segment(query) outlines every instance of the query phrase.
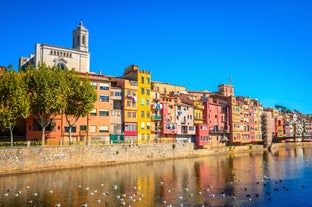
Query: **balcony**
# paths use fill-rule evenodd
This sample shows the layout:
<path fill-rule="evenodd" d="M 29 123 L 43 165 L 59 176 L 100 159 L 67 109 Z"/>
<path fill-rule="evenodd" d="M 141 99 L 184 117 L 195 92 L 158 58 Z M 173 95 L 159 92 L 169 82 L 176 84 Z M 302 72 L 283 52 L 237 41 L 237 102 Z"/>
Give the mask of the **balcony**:
<path fill-rule="evenodd" d="M 162 131 L 161 127 L 158 126 L 158 127 L 153 128 L 152 131 L 155 132 L 161 132 Z"/>
<path fill-rule="evenodd" d="M 152 115 L 152 120 L 162 120 L 162 117 L 159 115 Z"/>

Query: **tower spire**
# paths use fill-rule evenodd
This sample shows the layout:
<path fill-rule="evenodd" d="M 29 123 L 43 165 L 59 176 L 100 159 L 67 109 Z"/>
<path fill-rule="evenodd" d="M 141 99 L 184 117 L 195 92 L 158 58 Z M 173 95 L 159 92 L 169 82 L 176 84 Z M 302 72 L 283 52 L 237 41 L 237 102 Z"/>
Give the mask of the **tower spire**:
<path fill-rule="evenodd" d="M 79 25 L 73 32 L 73 49 L 78 49 L 76 50 L 84 51 L 88 52 L 88 31 L 83 24 L 82 19 L 81 17 L 79 24 Z"/>

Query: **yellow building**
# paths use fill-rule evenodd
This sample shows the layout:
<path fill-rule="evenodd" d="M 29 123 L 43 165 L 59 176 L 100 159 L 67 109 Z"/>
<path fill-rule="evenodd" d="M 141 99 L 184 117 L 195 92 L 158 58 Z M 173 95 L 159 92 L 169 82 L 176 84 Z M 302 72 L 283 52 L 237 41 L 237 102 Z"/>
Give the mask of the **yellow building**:
<path fill-rule="evenodd" d="M 132 65 L 126 68 L 124 73 L 123 78 L 132 81 L 136 81 L 137 85 L 137 90 L 135 94 L 135 98 L 137 114 L 136 118 L 137 122 L 137 143 L 146 143 L 150 142 L 151 138 L 150 136 L 151 132 L 151 72 L 144 70 L 139 70 L 139 67 L 135 65 Z M 135 117 L 131 117 L 133 122 Z"/>
<path fill-rule="evenodd" d="M 194 101 L 194 124 L 203 124 L 203 116 L 204 106 L 202 101 Z"/>

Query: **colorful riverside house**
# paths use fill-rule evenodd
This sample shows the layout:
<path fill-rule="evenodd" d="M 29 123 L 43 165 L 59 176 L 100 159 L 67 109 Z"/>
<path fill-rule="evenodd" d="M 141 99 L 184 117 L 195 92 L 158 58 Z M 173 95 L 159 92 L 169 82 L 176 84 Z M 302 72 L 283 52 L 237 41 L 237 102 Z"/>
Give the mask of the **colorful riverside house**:
<path fill-rule="evenodd" d="M 303 137 L 309 138 L 312 139 L 311 134 L 312 136 L 312 124 L 311 119 L 307 118 L 306 119 L 304 122 L 304 130 Z"/>
<path fill-rule="evenodd" d="M 254 100 L 253 101 L 253 110 L 254 126 L 253 124 L 254 130 L 254 142 L 259 142 L 257 143 L 263 142 L 262 125 L 262 121 L 263 109 L 263 105 L 256 99 Z"/>
<path fill-rule="evenodd" d="M 151 75 L 150 71 L 143 70 L 139 70 L 138 66 L 134 65 L 132 65 L 125 69 L 125 71 L 123 77 L 124 79 L 128 79 L 133 81 L 137 81 L 137 133 L 138 131 L 137 138 L 137 142 L 140 143 L 149 143 L 151 140 L 151 96 Z"/>
<path fill-rule="evenodd" d="M 240 106 L 241 103 L 236 100 L 236 97 L 232 96 L 231 99 L 231 108 L 230 112 L 231 134 L 230 136 L 231 140 L 230 142 L 234 144 L 240 143 L 241 141 L 241 121 L 240 114 L 242 113 L 241 110 L 242 109 Z"/>
<path fill-rule="evenodd" d="M 122 85 L 123 91 L 122 95 L 123 97 L 123 128 L 124 138 L 125 142 L 137 142 L 138 129 L 137 112 L 137 93 L 138 85 L 137 81 L 125 79 L 123 79 L 123 87 Z"/>
<path fill-rule="evenodd" d="M 241 143 L 250 143 L 252 142 L 250 130 L 250 113 L 249 115 L 251 101 L 250 98 L 246 97 L 245 97 L 240 96 L 236 97 L 240 103 L 240 105 L 242 113 L 240 118 L 241 124 Z"/>
<path fill-rule="evenodd" d="M 111 83 L 110 94 L 110 106 L 111 104 L 110 112 L 110 141 L 116 143 L 120 143 L 118 142 L 124 141 L 124 133 L 122 129 L 123 119 L 123 107 L 122 109 L 123 103 L 123 90 L 122 88 L 123 84 L 123 80 L 119 78 L 110 77 L 109 79 Z"/>
<path fill-rule="evenodd" d="M 171 94 L 178 94 L 180 91 L 185 92 L 186 88 L 182 86 L 172 85 L 167 83 L 163 83 L 154 81 L 152 83 L 152 94 L 153 98 L 152 109 L 152 124 L 151 131 L 152 129 L 151 135 L 155 142 L 175 142 L 177 131 L 177 124 L 175 123 L 174 104 L 174 98 Z"/>
<path fill-rule="evenodd" d="M 248 97 L 239 96 L 232 99 L 231 104 L 231 110 L 232 129 L 231 134 L 232 142 L 237 144 L 242 143 L 248 143 L 261 142 L 263 141 L 262 132 L 262 126 L 261 117 L 263 113 L 263 108 L 261 103 L 259 103 L 257 99 L 252 99 Z"/>
<path fill-rule="evenodd" d="M 209 132 L 211 143 L 212 141 L 211 146 L 223 146 L 227 144 L 230 138 L 230 129 L 229 131 L 230 125 L 230 116 L 229 111 L 230 113 L 229 107 L 230 97 L 218 93 L 214 93 L 209 96 L 209 98 L 207 104 L 205 108 L 205 114 L 207 122 L 209 126 Z"/>
<path fill-rule="evenodd" d="M 161 112 L 162 116 L 161 127 L 161 134 L 158 138 L 159 141 L 157 142 L 162 142 L 166 143 L 175 142 L 176 140 L 176 136 L 178 132 L 178 127 L 176 122 L 175 121 L 175 114 L 173 98 L 172 98 L 169 97 L 164 99 L 166 100 L 162 102 L 162 108 Z"/>
<path fill-rule="evenodd" d="M 196 129 L 194 125 L 194 116 L 193 118 L 194 110 L 194 106 L 187 104 L 181 103 L 179 98 L 176 98 L 174 108 L 175 117 L 175 121 L 177 125 L 177 130 L 176 141 L 179 142 L 191 142 L 192 139 L 193 141 L 196 133 Z"/>
<path fill-rule="evenodd" d="M 152 142 L 157 143 L 160 136 L 161 138 L 161 132 L 162 126 L 161 128 L 162 116 L 161 114 L 162 110 L 162 105 L 160 102 L 160 94 L 159 89 L 156 85 L 155 87 L 155 82 L 152 82 L 152 89 L 151 93 L 152 97 L 151 118 L 151 140 Z"/>
<path fill-rule="evenodd" d="M 254 101 L 252 100 L 250 100 L 249 109 L 249 124 L 250 136 L 250 140 L 251 142 L 255 142 L 255 127 L 254 112 Z"/>
<path fill-rule="evenodd" d="M 284 131 L 283 127 L 284 125 L 283 121 L 283 117 L 280 111 L 276 109 L 269 108 L 266 110 L 271 111 L 272 114 L 274 119 L 274 132 L 273 136 L 279 138 L 283 138 L 284 136 Z"/>
<path fill-rule="evenodd" d="M 205 109 L 204 105 L 204 101 L 203 97 L 204 97 L 208 96 L 205 94 L 210 93 L 207 91 L 187 91 L 187 94 L 180 94 L 179 97 L 184 104 L 188 104 L 193 106 L 194 108 L 194 115 L 193 113 L 194 121 L 194 125 L 196 130 L 196 134 L 192 138 L 194 139 L 190 140 L 195 143 L 196 147 L 201 147 L 209 145 L 209 128 L 207 123 L 204 123 L 204 109 Z"/>

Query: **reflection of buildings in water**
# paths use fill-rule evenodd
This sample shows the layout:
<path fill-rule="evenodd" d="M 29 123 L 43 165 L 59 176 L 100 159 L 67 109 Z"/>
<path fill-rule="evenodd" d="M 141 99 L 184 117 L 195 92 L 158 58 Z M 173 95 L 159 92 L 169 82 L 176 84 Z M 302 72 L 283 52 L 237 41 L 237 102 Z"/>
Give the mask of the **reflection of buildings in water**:
<path fill-rule="evenodd" d="M 271 176 L 273 180 L 274 179 L 291 179 L 296 177 L 301 176 L 300 172 L 296 171 L 296 169 L 301 168 L 303 168 L 306 163 L 305 159 L 308 157 L 311 157 L 312 153 L 312 148 L 305 148 L 295 147 L 295 144 L 294 147 L 279 150 L 274 153 L 275 156 L 272 158 L 272 162 L 275 162 L 275 164 L 271 164 L 270 167 L 269 176 Z M 292 158 L 297 161 L 295 162 L 290 162 L 292 161 L 286 158 Z"/>
<path fill-rule="evenodd" d="M 3 192 L 9 188 L 14 192 L 21 190 L 24 195 L 23 201 L 32 199 L 32 193 L 39 192 L 40 199 L 47 203 L 61 203 L 62 206 L 81 206 L 81 202 L 87 202 L 89 206 L 97 205 L 95 200 L 101 198 L 102 200 L 101 204 L 108 204 L 105 206 L 113 206 L 118 204 L 115 196 L 123 194 L 129 195 L 134 194 L 145 194 L 141 201 L 132 205 L 139 207 L 154 205 L 163 206 L 162 201 L 166 200 L 168 205 L 171 204 L 181 202 L 178 197 L 182 196 L 184 201 L 191 203 L 202 204 L 209 201 L 208 205 L 219 205 L 221 192 L 225 192 L 228 195 L 245 195 L 247 192 L 243 189 L 248 188 L 248 193 L 261 192 L 266 192 L 270 186 L 261 184 L 261 180 L 266 176 L 273 180 L 276 179 L 285 179 L 286 173 L 282 174 L 286 169 L 287 161 L 282 157 L 276 157 L 267 151 L 262 154 L 253 154 L 249 155 L 243 154 L 211 156 L 199 158 L 172 160 L 153 162 L 129 164 L 114 166 L 74 169 L 7 176 L 0 177 L 0 190 Z M 292 148 L 291 150 L 282 150 L 278 153 L 285 156 L 290 156 L 294 153 Z M 302 155 L 311 154 L 311 149 L 303 149 L 295 153 Z M 301 165 L 305 164 L 302 158 L 303 162 L 299 162 L 292 166 Z M 108 192 L 111 196 L 103 196 L 102 192 Z M 211 199 L 210 194 L 215 194 L 217 198 Z M 98 193 L 90 194 L 93 190 L 97 190 Z M 118 189 L 114 190 L 113 185 L 117 185 Z M 292 171 L 286 174 L 293 176 Z M 48 193 L 49 190 L 53 190 L 53 194 Z M 26 186 L 30 186 L 30 189 L 26 190 Z M 90 187 L 88 192 L 85 187 Z M 205 191 L 209 188 L 209 192 Z M 192 197 L 188 195 L 192 193 Z M 81 188 L 76 186 L 81 185 Z"/>

